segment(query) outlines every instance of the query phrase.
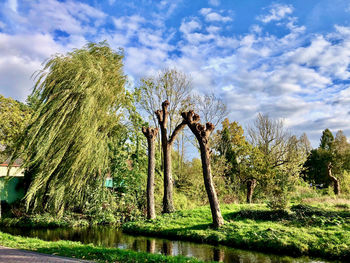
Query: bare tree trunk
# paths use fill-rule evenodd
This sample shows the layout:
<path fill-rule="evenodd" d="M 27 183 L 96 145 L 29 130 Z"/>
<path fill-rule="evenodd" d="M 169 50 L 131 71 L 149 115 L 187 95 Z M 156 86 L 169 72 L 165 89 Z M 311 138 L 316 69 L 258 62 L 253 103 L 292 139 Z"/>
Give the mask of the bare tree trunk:
<path fill-rule="evenodd" d="M 195 114 L 192 110 L 188 112 L 183 112 L 182 116 L 185 122 L 189 127 L 196 137 L 199 143 L 200 147 L 202 165 L 203 175 L 204 182 L 210 205 L 213 222 L 213 227 L 217 228 L 224 224 L 224 221 L 221 212 L 215 188 L 213 181 L 211 172 L 210 159 L 210 151 L 208 146 L 208 142 L 210 133 L 214 130 L 214 125 L 211 123 L 206 123 L 205 127 L 199 123 L 199 115 Z"/>
<path fill-rule="evenodd" d="M 254 190 L 256 186 L 256 179 L 249 179 L 247 182 L 247 202 L 248 204 L 252 203 L 252 198 Z"/>
<path fill-rule="evenodd" d="M 164 144 L 162 144 L 163 149 L 164 163 L 164 170 L 163 168 L 164 176 L 164 185 L 163 206 L 163 213 L 171 213 L 175 211 L 175 209 L 173 203 L 173 184 L 172 173 L 171 168 L 172 170 L 171 164 L 172 166 L 171 157 L 171 147 L 167 142 Z"/>
<path fill-rule="evenodd" d="M 156 216 L 155 212 L 154 193 L 154 185 L 155 163 L 155 144 L 154 142 L 157 136 L 158 130 L 157 128 L 147 128 L 143 127 L 142 130 L 143 133 L 147 139 L 148 145 L 148 167 L 147 188 L 147 218 L 150 219 L 154 219 Z"/>
<path fill-rule="evenodd" d="M 167 128 L 169 113 L 168 111 L 169 103 L 167 100 L 162 103 L 162 110 L 157 110 L 155 113 L 157 117 L 160 126 L 163 157 L 163 162 L 164 184 L 163 207 L 163 213 L 171 213 L 175 211 L 173 203 L 173 181 L 172 177 L 171 156 L 171 152 L 173 143 L 180 132 L 186 125 L 184 122 L 180 123 L 174 130 L 168 139 Z"/>
<path fill-rule="evenodd" d="M 331 172 L 332 166 L 332 164 L 330 163 L 328 163 L 327 168 L 327 172 L 329 177 L 332 181 L 333 183 L 333 187 L 334 193 L 335 195 L 339 195 L 340 193 L 340 185 L 339 181 L 336 177 L 332 175 L 332 170 Z"/>

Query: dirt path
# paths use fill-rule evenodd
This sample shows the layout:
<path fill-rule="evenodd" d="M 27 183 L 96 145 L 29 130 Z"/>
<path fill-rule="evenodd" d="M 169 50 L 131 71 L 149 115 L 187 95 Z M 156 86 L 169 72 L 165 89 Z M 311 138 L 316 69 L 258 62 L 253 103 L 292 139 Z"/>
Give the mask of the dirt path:
<path fill-rule="evenodd" d="M 39 262 L 46 263 L 61 263 L 65 262 L 70 263 L 76 263 L 89 262 L 91 263 L 91 261 L 86 261 L 68 258 L 56 256 L 53 256 L 45 254 L 10 248 L 0 246 L 0 263 L 18 263 L 16 262 L 23 263 L 35 263 Z"/>

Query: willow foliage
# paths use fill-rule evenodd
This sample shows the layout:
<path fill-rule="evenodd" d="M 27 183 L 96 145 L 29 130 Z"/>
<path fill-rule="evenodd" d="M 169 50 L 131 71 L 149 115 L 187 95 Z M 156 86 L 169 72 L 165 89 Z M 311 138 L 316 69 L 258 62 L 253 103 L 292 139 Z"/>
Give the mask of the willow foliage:
<path fill-rule="evenodd" d="M 45 64 L 43 69 L 38 73 L 33 95 L 38 98 L 38 104 L 31 123 L 26 130 L 26 134 L 19 143 L 24 151 L 24 168 L 30 168 L 33 172 L 34 176 L 26 195 L 26 207 L 39 207 L 61 213 L 65 208 L 83 204 L 87 188 L 98 180 L 102 182 L 108 163 L 108 136 L 118 119 L 118 110 L 125 96 L 124 84 L 126 79 L 123 72 L 123 53 L 113 51 L 105 42 L 97 44 L 91 43 L 81 49 L 77 49 L 65 55 L 56 55 Z"/>

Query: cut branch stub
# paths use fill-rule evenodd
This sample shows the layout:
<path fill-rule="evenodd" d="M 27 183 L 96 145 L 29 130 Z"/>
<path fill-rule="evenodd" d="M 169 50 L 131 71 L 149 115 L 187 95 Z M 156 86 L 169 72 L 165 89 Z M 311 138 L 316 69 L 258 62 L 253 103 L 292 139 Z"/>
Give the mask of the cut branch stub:
<path fill-rule="evenodd" d="M 170 104 L 171 103 L 167 100 L 165 100 L 162 104 L 162 108 L 164 112 L 167 112 L 167 109 Z"/>
<path fill-rule="evenodd" d="M 224 220 L 222 216 L 212 176 L 210 162 L 210 150 L 208 144 L 209 136 L 214 129 L 215 126 L 211 123 L 206 123 L 205 126 L 199 123 L 200 118 L 198 114 L 195 114 L 192 110 L 187 112 L 182 112 L 181 115 L 183 118 L 183 122 L 187 124 L 190 129 L 197 139 L 200 147 L 201 158 L 203 174 L 204 183 L 208 197 L 210 205 L 213 221 L 213 227 L 217 228 L 224 224 Z"/>
<path fill-rule="evenodd" d="M 158 128 L 144 127 L 142 127 L 142 131 L 146 138 L 153 139 L 157 136 L 158 132 Z"/>
<path fill-rule="evenodd" d="M 193 112 L 195 111 L 191 110 L 187 112 L 182 112 L 181 115 L 186 123 L 198 139 L 202 140 L 203 142 L 207 143 L 210 135 L 211 133 L 215 128 L 215 127 L 212 123 L 208 122 L 205 126 L 199 123 L 198 123 L 200 119 L 199 115 Z"/>
<path fill-rule="evenodd" d="M 163 123 L 163 111 L 162 110 L 158 110 L 156 111 L 155 112 L 156 116 L 160 124 Z"/>
<path fill-rule="evenodd" d="M 163 128 L 168 128 L 166 127 L 167 125 L 169 112 L 168 111 L 168 107 L 170 104 L 168 100 L 165 100 L 162 104 L 162 122 Z"/>

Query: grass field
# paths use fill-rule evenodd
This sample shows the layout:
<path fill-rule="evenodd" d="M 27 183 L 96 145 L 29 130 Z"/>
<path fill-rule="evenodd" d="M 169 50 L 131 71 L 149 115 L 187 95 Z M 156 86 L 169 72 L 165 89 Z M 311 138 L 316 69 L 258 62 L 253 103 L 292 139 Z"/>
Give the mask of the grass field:
<path fill-rule="evenodd" d="M 189 240 L 214 244 L 222 244 L 235 247 L 295 256 L 306 255 L 331 259 L 346 260 L 350 261 L 350 206 L 333 204 L 309 205 L 294 205 L 287 211 L 274 211 L 269 209 L 264 205 L 242 205 L 232 204 L 222 206 L 222 211 L 225 221 L 225 225 L 217 230 L 211 228 L 211 217 L 209 207 L 201 207 L 193 210 L 181 211 L 171 214 L 165 214 L 152 221 L 142 221 L 130 222 L 123 225 L 123 232 L 139 234 Z"/>

